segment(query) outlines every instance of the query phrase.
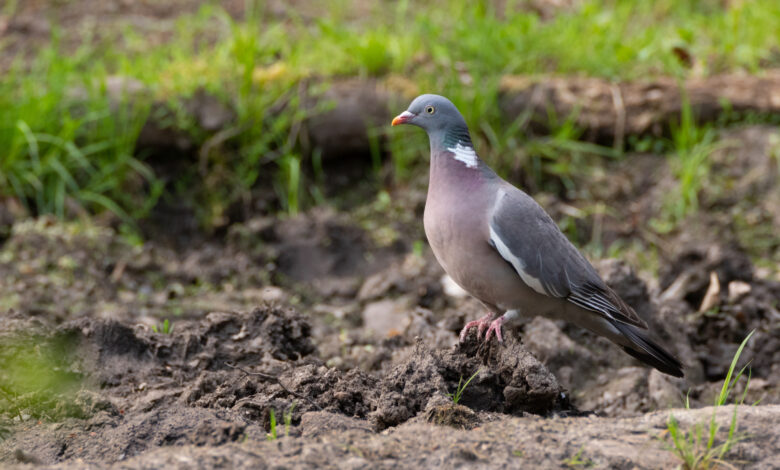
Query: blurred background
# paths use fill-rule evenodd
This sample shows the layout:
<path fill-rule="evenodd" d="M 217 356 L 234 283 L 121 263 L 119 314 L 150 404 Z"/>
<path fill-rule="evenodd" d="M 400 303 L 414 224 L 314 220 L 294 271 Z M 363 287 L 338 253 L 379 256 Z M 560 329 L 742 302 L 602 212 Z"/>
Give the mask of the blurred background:
<path fill-rule="evenodd" d="M 426 2 L 376 0 L 288 1 L 266 0 L 1 0 L 0 5 L 0 312 L 9 338 L 21 329 L 38 335 L 33 319 L 51 327 L 79 318 L 114 319 L 164 332 L 216 310 L 247 309 L 267 301 L 293 306 L 312 318 L 319 355 L 331 366 L 381 371 L 393 353 L 372 346 L 395 336 L 398 348 L 412 344 L 414 336 L 443 330 L 433 344 L 450 345 L 463 322 L 482 313 L 447 281 L 428 249 L 422 226 L 428 166 L 428 141 L 423 131 L 388 125 L 420 93 L 439 93 L 452 99 L 468 121 L 478 154 L 505 178 L 535 196 L 577 245 L 618 283 L 648 317 L 660 310 L 676 333 L 662 333 L 689 367 L 694 400 L 709 401 L 741 340 L 755 327 L 753 364 L 761 370 L 756 398 L 778 399 L 780 264 L 780 3 L 775 0 L 434 0 Z M 0 351 L 0 408 L 11 416 L 43 413 L 17 397 L 41 390 L 78 389 L 82 372 L 67 372 L 60 341 L 41 352 L 22 342 Z M 581 387 L 609 367 L 632 365 L 586 334 L 546 323 L 541 325 L 593 346 L 586 374 L 572 376 L 571 358 L 555 356 L 559 346 L 530 345 L 566 386 Z M 599 394 L 579 399 L 588 408 L 619 415 L 668 405 L 649 399 L 616 408 Z M 52 415 L 53 394 L 35 398 Z M 59 371 L 57 377 L 24 375 L 38 369 Z M 647 380 L 646 369 L 627 382 Z"/>
<path fill-rule="evenodd" d="M 693 90 L 715 95 L 725 87 L 748 87 L 739 76 L 764 74 L 779 62 L 780 7 L 771 1 L 586 1 L 568 0 L 388 2 L 384 1 L 272 1 L 6 0 L 0 10 L 0 100 L 1 193 L 5 217 L 51 214 L 62 220 L 96 215 L 127 232 L 141 234 L 162 217 L 167 232 L 181 225 L 211 233 L 256 214 L 293 214 L 319 204 L 349 207 L 355 193 L 365 197 L 409 184 L 426 166 L 425 138 L 420 133 L 388 129 L 387 121 L 420 92 L 444 93 L 458 105 L 473 129 L 481 156 L 522 187 L 568 199 L 578 197 L 576 180 L 634 151 L 676 155 L 672 176 L 682 184 L 673 202 L 664 201 L 671 214 L 655 214 L 665 230 L 697 207 L 697 190 L 708 185 L 706 153 L 714 150 L 709 124 L 685 118 L 683 100 L 663 95 L 696 80 L 736 73 L 733 81 Z M 767 94 L 747 117 L 724 111 L 716 122 L 762 121 L 761 112 L 777 110 Z M 621 90 L 617 83 L 664 78 L 658 97 L 649 90 Z M 695 105 L 712 122 L 715 108 L 742 97 L 726 95 Z M 7 221 L 0 229 L 8 237 Z M 551 83 L 565 77 L 570 83 Z"/>

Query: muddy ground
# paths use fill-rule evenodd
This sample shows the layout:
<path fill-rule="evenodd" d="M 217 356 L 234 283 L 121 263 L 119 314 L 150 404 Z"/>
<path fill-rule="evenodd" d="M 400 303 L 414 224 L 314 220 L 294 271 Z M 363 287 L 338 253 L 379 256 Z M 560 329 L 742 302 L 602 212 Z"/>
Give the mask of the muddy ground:
<path fill-rule="evenodd" d="M 754 329 L 739 366 L 750 361 L 751 379 L 745 402 L 738 412 L 745 437 L 725 457 L 743 468 L 776 468 L 780 437 L 775 424 L 780 417 L 780 282 L 777 270 L 757 257 L 745 240 L 769 240 L 764 225 L 778 228 L 776 131 L 765 126 L 723 131 L 721 138 L 740 150 L 714 157 L 715 185 L 701 194 L 706 208 L 660 242 L 658 277 L 649 277 L 634 249 L 617 259 L 593 260 L 606 281 L 643 316 L 685 366 L 686 379 L 674 379 L 642 366 L 606 341 L 564 323 L 537 318 L 512 331 L 505 346 L 476 344 L 473 332 L 462 345 L 456 335 L 465 322 L 482 314 L 478 305 L 448 280 L 423 243 L 421 224 L 425 179 L 346 212 L 322 207 L 293 218 L 260 216 L 230 227 L 225 237 L 204 237 L 179 246 L 152 241 L 135 247 L 112 229 L 89 222 L 64 223 L 48 218 L 14 220 L 0 250 L 0 385 L 0 461 L 5 466 L 45 466 L 49 468 L 333 467 L 458 466 L 642 468 L 672 467 L 679 462 L 670 450 L 666 421 L 670 414 L 691 425 L 706 418 L 739 343 Z M 644 221 L 653 214 L 670 176 L 662 156 L 635 155 L 610 167 L 610 185 L 594 174 L 580 182 L 589 199 L 564 201 L 554 195 L 538 195 L 555 217 L 598 200 L 608 202 L 616 214 L 599 222 L 602 241 L 641 240 Z M 451 398 L 459 383 L 477 373 L 456 405 Z M 733 223 L 747 209 L 760 230 Z M 766 260 L 777 252 L 776 240 L 762 249 Z M 717 414 L 726 427 L 730 407 Z M 680 409 L 687 393 L 693 410 Z M 171 331 L 161 331 L 164 318 L 170 320 Z"/>
<path fill-rule="evenodd" d="M 107 224 L 26 217 L 13 200 L 0 200 L 0 466 L 4 468 L 422 468 L 483 467 L 520 468 L 674 468 L 680 461 L 671 450 L 666 421 L 673 414 L 685 429 L 707 421 L 737 346 L 750 331 L 756 330 L 738 365 L 750 363 L 751 379 L 744 405 L 737 410 L 743 438 L 723 459 L 738 468 L 779 468 L 780 441 L 780 236 L 780 138 L 774 127 L 750 126 L 721 131 L 710 179 L 700 193 L 701 210 L 665 236 L 648 229 L 674 185 L 672 171 L 663 155 L 635 154 L 576 177 L 574 194 L 534 194 L 556 220 L 569 220 L 567 233 L 582 246 L 620 247 L 618 259 L 591 256 L 606 281 L 632 306 L 685 365 L 686 379 L 673 379 L 641 365 L 610 343 L 565 323 L 536 318 L 510 332 L 505 346 L 479 346 L 472 335 L 459 345 L 456 336 L 466 321 L 482 316 L 481 308 L 448 280 L 425 244 L 421 220 L 425 197 L 425 174 L 381 197 L 347 207 L 320 207 L 293 218 L 257 213 L 210 236 L 179 230 L 171 240 L 154 238 L 138 246 Z M 176 14 L 195 10 L 201 2 L 51 2 L 23 1 L 13 18 L 0 16 L 0 36 L 19 54 L 49 39 L 52 19 L 47 9 L 56 8 L 66 45 L 84 29 L 109 30 L 128 18 L 163 42 Z M 456 405 L 451 398 L 459 383 L 477 373 Z M 719 409 L 717 420 L 725 428 L 734 408 Z M 231 14 L 239 15 L 244 2 L 225 2 Z M 681 409 L 686 395 L 693 410 Z M 743 379 L 732 398 L 745 390 Z M 272 11 L 284 2 L 267 2 Z"/>

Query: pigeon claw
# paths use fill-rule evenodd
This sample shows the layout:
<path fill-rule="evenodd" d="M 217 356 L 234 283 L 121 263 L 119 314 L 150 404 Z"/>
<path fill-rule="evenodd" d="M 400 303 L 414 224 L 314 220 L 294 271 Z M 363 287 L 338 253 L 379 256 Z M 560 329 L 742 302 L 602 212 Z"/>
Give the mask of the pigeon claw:
<path fill-rule="evenodd" d="M 489 327 L 485 336 L 485 342 L 489 341 L 491 337 L 491 333 L 495 333 L 496 338 L 499 344 L 503 344 L 502 327 L 504 321 L 503 317 L 500 317 L 495 320 L 491 322 Z"/>
<path fill-rule="evenodd" d="M 460 342 L 464 342 L 469 330 L 474 327 L 477 327 L 477 340 L 480 340 L 485 329 L 489 327 L 493 318 L 494 314 L 492 312 L 487 312 L 489 313 L 477 320 L 473 321 L 467 323 L 461 331 L 460 336 Z"/>

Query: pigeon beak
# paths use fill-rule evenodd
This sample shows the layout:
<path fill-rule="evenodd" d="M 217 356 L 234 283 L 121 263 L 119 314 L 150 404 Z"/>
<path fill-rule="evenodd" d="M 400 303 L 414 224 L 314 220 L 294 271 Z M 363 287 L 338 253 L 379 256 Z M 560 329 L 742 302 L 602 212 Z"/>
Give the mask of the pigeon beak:
<path fill-rule="evenodd" d="M 416 116 L 416 115 L 408 111 L 405 111 L 393 119 L 391 125 L 394 126 L 406 123 L 410 120 Z"/>

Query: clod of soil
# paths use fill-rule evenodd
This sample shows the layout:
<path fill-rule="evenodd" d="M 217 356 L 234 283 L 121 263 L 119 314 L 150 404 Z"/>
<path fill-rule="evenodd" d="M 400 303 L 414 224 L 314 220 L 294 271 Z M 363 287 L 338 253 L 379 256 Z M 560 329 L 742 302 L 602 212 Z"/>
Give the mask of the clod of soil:
<path fill-rule="evenodd" d="M 476 376 L 465 389 L 461 397 L 461 403 L 471 409 L 517 414 L 529 413 L 546 414 L 555 410 L 565 410 L 568 406 L 562 389 L 553 375 L 515 339 L 509 337 L 503 346 L 494 344 L 481 346 L 473 332 L 465 342 L 450 350 L 431 350 L 422 342 L 417 343 L 408 358 L 391 370 L 381 381 L 376 411 L 370 416 L 379 430 L 400 424 L 428 408 L 429 403 L 438 406 L 455 392 L 460 382 L 464 382 L 479 370 Z"/>
<path fill-rule="evenodd" d="M 464 406 L 452 403 L 446 403 L 441 405 L 430 407 L 426 413 L 425 419 L 429 422 L 438 425 L 445 425 L 460 429 L 472 429 L 480 423 L 477 413 Z"/>
<path fill-rule="evenodd" d="M 699 308 L 710 283 L 710 273 L 715 271 L 721 284 L 727 285 L 734 280 L 750 282 L 753 278 L 753 266 L 751 261 L 739 246 L 734 243 L 727 244 L 721 243 L 701 244 L 701 236 L 694 239 L 683 240 L 680 247 L 673 256 L 674 262 L 663 265 L 660 272 L 660 286 L 664 291 L 664 298 L 682 298 L 695 309 Z"/>

